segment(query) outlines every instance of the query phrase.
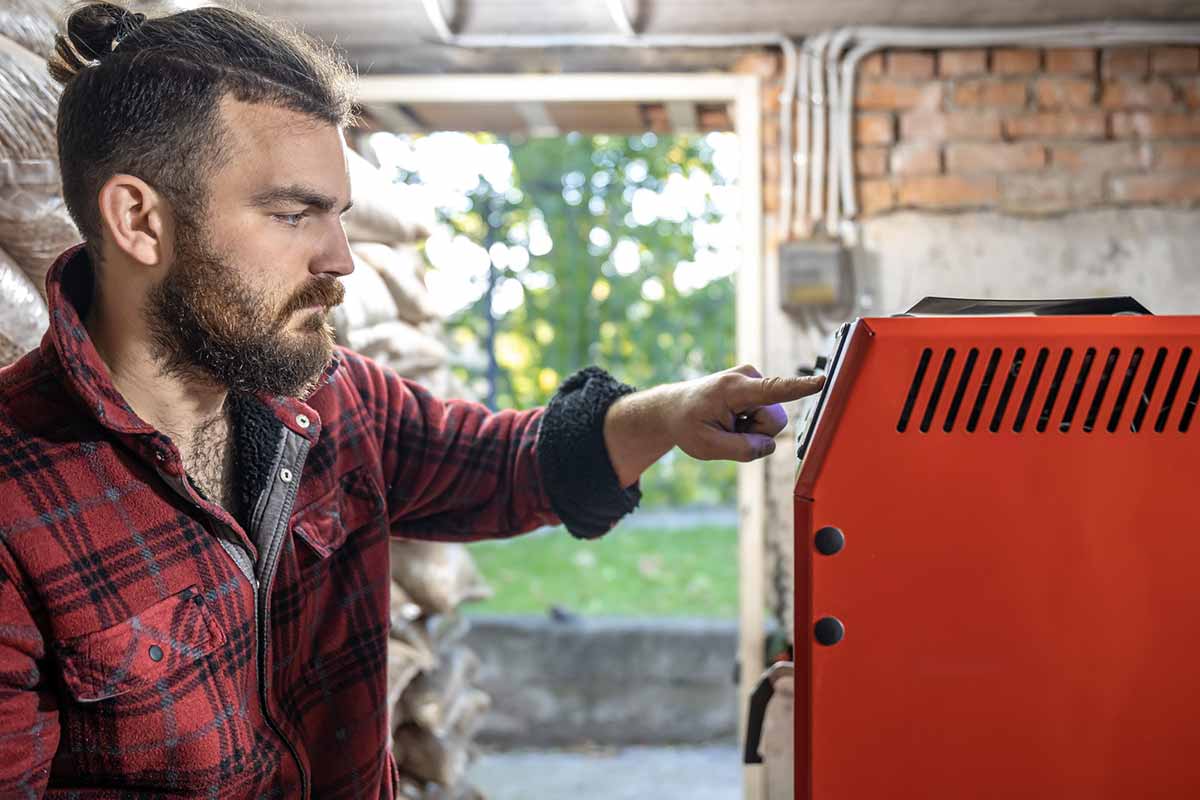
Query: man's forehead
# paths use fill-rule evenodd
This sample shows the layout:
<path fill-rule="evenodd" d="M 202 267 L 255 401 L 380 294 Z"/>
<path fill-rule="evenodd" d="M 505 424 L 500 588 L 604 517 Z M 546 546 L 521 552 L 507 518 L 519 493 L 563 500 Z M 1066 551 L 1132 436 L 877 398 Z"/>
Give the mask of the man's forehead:
<path fill-rule="evenodd" d="M 226 97 L 221 104 L 222 119 L 230 147 L 229 158 L 222 170 L 231 186 L 242 192 L 259 193 L 273 187 L 303 184 L 344 203 L 349 200 L 349 182 L 343 133 L 339 127 L 289 109 L 269 104 L 250 104 Z"/>

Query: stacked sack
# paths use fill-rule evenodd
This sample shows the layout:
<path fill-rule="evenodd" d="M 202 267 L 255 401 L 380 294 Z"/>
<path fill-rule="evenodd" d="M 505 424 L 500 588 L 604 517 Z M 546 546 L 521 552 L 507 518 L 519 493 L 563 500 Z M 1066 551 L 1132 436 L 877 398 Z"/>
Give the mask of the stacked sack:
<path fill-rule="evenodd" d="M 334 311 L 333 320 L 339 343 L 392 368 L 423 385 L 440 398 L 466 397 L 467 391 L 450 370 L 450 354 L 442 339 L 443 323 L 424 283 L 424 262 L 417 245 L 427 237 L 433 224 L 433 209 L 419 199 L 416 190 L 389 182 L 377 168 L 352 150 L 347 152 L 354 205 L 343 219 L 355 263 L 355 271 L 342 279 L 347 300 Z"/>
<path fill-rule="evenodd" d="M 10 363 L 38 344 L 48 324 L 44 292 L 44 276 L 58 253 L 81 240 L 62 199 L 55 136 L 55 121 L 60 87 L 49 75 L 45 59 L 52 50 L 58 4 L 49 0 L 6 0 L 0 8 L 0 365 Z"/>
<path fill-rule="evenodd" d="M 459 613 L 461 604 L 490 597 L 490 592 L 463 544 L 395 540 L 391 545 L 392 597 L 387 701 L 393 753 L 403 776 L 398 796 L 407 800 L 472 800 L 482 797 L 465 779 L 473 751 L 473 741 L 491 699 L 475 685 L 480 664 L 478 657 L 461 642 L 468 626 Z M 450 370 L 448 349 L 442 339 L 443 324 L 424 283 L 424 263 L 416 244 L 427 236 L 433 222 L 431 209 L 417 201 L 414 191 L 390 182 L 369 162 L 349 150 L 353 207 L 344 218 L 356 269 L 342 279 L 346 299 L 332 314 L 338 341 L 420 383 L 441 399 L 467 397 L 467 391 Z"/>
<path fill-rule="evenodd" d="M 457 612 L 462 603 L 487 598 L 490 594 L 463 544 L 396 540 L 391 544 L 392 598 L 392 639 L 389 654 L 389 727 L 393 736 L 393 752 L 403 777 L 398 796 L 410 800 L 469 800 L 482 797 L 466 780 L 466 770 L 473 756 L 473 742 L 491 699 L 475 685 L 481 661 L 462 641 L 469 625 Z"/>

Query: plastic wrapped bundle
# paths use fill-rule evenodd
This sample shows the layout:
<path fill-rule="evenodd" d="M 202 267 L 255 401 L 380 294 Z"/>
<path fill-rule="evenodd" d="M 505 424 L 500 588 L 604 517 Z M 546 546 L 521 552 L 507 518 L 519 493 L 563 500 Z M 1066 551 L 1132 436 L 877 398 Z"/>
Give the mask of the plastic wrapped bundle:
<path fill-rule="evenodd" d="M 465 739 L 458 737 L 437 737 L 428 731 L 412 725 L 402 725 L 395 733 L 394 754 L 409 774 L 423 780 L 446 786 L 459 784 L 465 775 L 469 762 L 469 747 Z"/>
<path fill-rule="evenodd" d="M 397 788 L 396 794 L 397 800 L 425 800 L 426 795 L 423 783 L 409 776 L 401 776 L 400 782 Z"/>
<path fill-rule="evenodd" d="M 79 241 L 79 236 L 61 198 L 55 132 L 59 86 L 48 74 L 45 58 L 0 35 L 0 246 L 25 272 L 39 292 L 44 295 L 44 274 L 63 249 Z M 1 12 L 0 22 L 35 38 L 54 28 L 38 28 L 38 3 L 18 2 Z"/>
<path fill-rule="evenodd" d="M 399 583 L 418 605 L 430 613 L 450 613 L 463 603 L 487 599 L 492 596 L 492 591 L 481 576 L 464 544 L 402 540 L 391 541 L 391 570 L 393 578 Z"/>
<path fill-rule="evenodd" d="M 26 352 L 37 347 L 48 325 L 48 314 L 46 304 L 28 277 L 4 252 L 0 250 L 0 335 L 7 343 L 4 354 L 0 358 L 0 365 L 9 363 Z"/>
<path fill-rule="evenodd" d="M 428 670 L 436 668 L 439 662 L 438 656 L 428 633 L 421 624 L 412 624 L 392 634 L 393 638 L 403 642 L 412 649 L 422 654 L 423 664 L 422 669 Z"/>
<path fill-rule="evenodd" d="M 388 730 L 393 731 L 400 721 L 398 717 L 401 708 L 399 700 L 415 678 L 421 673 L 422 669 L 429 669 L 433 662 L 424 654 L 395 639 L 388 640 L 387 678 L 387 710 L 389 715 Z"/>
<path fill-rule="evenodd" d="M 16 361 L 24 354 L 25 350 L 10 340 L 0 333 L 0 367 L 7 365 Z"/>
<path fill-rule="evenodd" d="M 471 753 L 471 742 L 490 703 L 486 695 L 478 690 L 469 692 L 455 723 L 445 735 L 438 735 L 415 724 L 403 724 L 394 733 L 394 756 L 405 772 L 414 777 L 446 787 L 455 787 L 463 784 Z"/>
<path fill-rule="evenodd" d="M 0 34 L 43 58 L 48 57 L 53 51 L 55 36 L 58 32 L 60 12 L 65 8 L 65 4 L 54 0 L 5 0 L 0 6 Z"/>
<path fill-rule="evenodd" d="M 392 636 L 398 636 L 422 616 L 422 609 L 415 603 L 398 583 L 392 581 L 390 591 L 390 628 Z"/>
<path fill-rule="evenodd" d="M 469 740 L 473 739 L 483 721 L 483 716 L 491 707 L 491 699 L 487 693 L 479 689 L 474 688 L 461 692 L 451 705 L 446 715 L 446 730 L 455 731 Z"/>
<path fill-rule="evenodd" d="M 344 344 L 355 351 L 395 370 L 405 376 L 420 374 L 441 366 L 448 358 L 447 348 L 442 342 L 399 320 L 393 320 L 363 328 L 347 330 L 344 335 Z M 339 330 L 339 340 L 343 336 Z"/>
<path fill-rule="evenodd" d="M 392 183 L 374 166 L 360 155 L 348 150 L 347 155 L 351 184 L 352 208 L 343 218 L 346 233 L 352 241 L 364 241 L 394 243 L 414 242 L 427 238 L 433 223 L 432 209 L 418 199 L 415 191 Z"/>
<path fill-rule="evenodd" d="M 54 261 L 63 251 L 82 240 L 63 201 L 58 183 L 4 182 L 11 173 L 12 162 L 0 162 L 0 220 L 0 247 L 19 265 L 41 296 L 45 296 L 45 275 Z"/>
<path fill-rule="evenodd" d="M 440 317 L 420 275 L 421 255 L 412 245 L 392 247 L 384 244 L 369 242 L 358 242 L 351 247 L 357 257 L 374 268 L 387 288 L 395 305 L 400 318 L 415 325 Z"/>
<path fill-rule="evenodd" d="M 332 318 L 336 331 L 348 333 L 361 330 L 380 323 L 395 320 L 398 314 L 397 306 L 382 278 L 371 266 L 355 255 L 353 260 L 355 267 L 351 273 L 340 278 L 345 294 L 344 301 L 333 309 Z"/>
<path fill-rule="evenodd" d="M 478 674 L 480 663 L 475 653 L 465 647 L 459 647 L 446 654 L 440 669 L 418 675 L 403 696 L 404 720 L 415 723 L 437 735 L 445 735 L 463 715 L 464 709 L 461 702 Z"/>
<path fill-rule="evenodd" d="M 55 134 L 59 86 L 48 74 L 45 59 L 5 37 L 0 36 L 0 161 L 54 160 L 57 152 Z"/>
<path fill-rule="evenodd" d="M 438 368 L 448 360 L 448 353 L 444 344 L 434 336 L 420 330 L 402 320 L 392 292 L 379 272 L 370 264 L 355 254 L 355 270 L 341 279 L 345 290 L 345 301 L 333 310 L 332 319 L 338 342 L 407 376 Z"/>

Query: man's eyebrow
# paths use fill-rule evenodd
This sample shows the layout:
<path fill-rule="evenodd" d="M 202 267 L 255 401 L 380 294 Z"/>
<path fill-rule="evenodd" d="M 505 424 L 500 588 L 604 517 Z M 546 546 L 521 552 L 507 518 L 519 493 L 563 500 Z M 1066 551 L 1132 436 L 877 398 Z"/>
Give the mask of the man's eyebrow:
<path fill-rule="evenodd" d="M 336 199 L 310 187 L 297 184 L 273 187 L 257 193 L 251 197 L 251 205 L 257 207 L 267 207 L 287 203 L 294 203 L 313 207 L 325 212 L 331 211 L 336 206 Z M 352 207 L 353 203 L 349 201 L 342 209 L 340 213 L 344 213 Z"/>

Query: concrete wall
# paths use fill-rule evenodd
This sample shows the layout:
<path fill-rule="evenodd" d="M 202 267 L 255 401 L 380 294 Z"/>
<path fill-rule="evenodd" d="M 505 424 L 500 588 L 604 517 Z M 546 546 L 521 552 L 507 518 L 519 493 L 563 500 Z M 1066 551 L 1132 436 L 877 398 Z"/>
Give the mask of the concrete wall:
<path fill-rule="evenodd" d="M 694 743 L 733 739 L 737 724 L 733 673 L 737 635 L 734 621 L 590 619 L 564 623 L 528 617 L 472 617 L 467 643 L 482 659 L 478 684 L 492 696 L 492 706 L 478 739 L 488 745 L 518 747 L 564 747 L 590 743 L 609 745 Z"/>
<path fill-rule="evenodd" d="M 1017 218 L 991 212 L 941 216 L 909 212 L 873 219 L 863 225 L 863 240 L 854 260 L 874 305 L 872 313 L 896 313 L 926 295 L 981 297 L 1061 297 L 1130 294 L 1157 314 L 1200 314 L 1200 210 L 1137 208 L 1080 212 L 1053 218 Z"/>

